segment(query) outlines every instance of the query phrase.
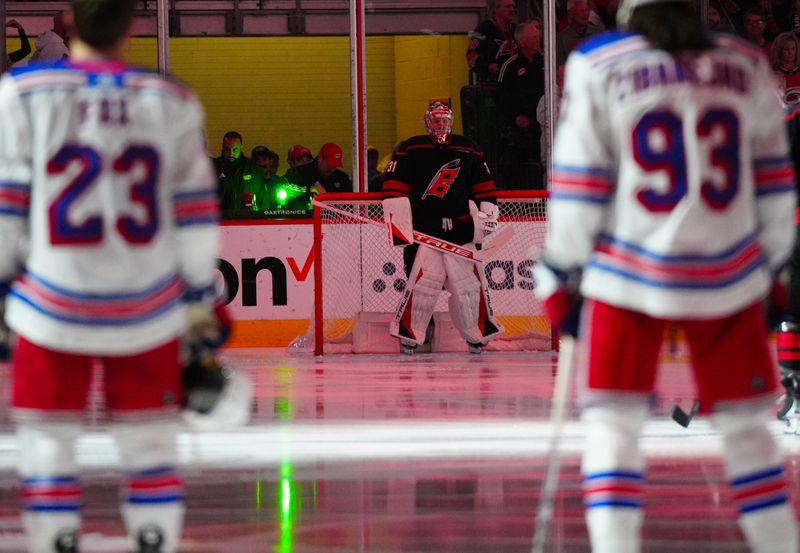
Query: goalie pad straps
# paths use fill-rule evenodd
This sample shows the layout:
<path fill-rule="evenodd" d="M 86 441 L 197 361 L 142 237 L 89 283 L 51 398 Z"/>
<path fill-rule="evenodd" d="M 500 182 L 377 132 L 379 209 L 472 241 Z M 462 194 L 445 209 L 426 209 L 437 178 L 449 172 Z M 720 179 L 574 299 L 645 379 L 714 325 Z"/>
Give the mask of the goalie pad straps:
<path fill-rule="evenodd" d="M 178 422 L 161 420 L 136 423 L 118 423 L 111 425 L 110 430 L 119 448 L 121 468 L 125 472 L 121 484 L 121 511 L 129 536 L 136 541 L 141 531 L 155 530 L 160 533 L 161 549 L 162 553 L 175 553 L 179 544 L 185 508 L 183 483 L 176 470 L 178 458 L 177 446 Z"/>
<path fill-rule="evenodd" d="M 383 199 L 383 206 L 384 220 L 388 229 L 388 236 L 390 244 L 394 246 L 403 246 L 408 245 L 414 242 L 412 216 L 410 202 L 407 197 L 397 197 Z"/>
<path fill-rule="evenodd" d="M 404 340 L 420 345 L 424 343 L 426 331 L 445 281 L 446 276 L 444 261 L 445 255 L 428 248 L 421 247 L 417 251 L 403 296 L 396 312 L 394 321 L 390 324 L 390 334 Z"/>
<path fill-rule="evenodd" d="M 77 469 L 74 462 L 74 445 L 81 431 L 80 424 L 67 423 L 19 422 L 17 428 L 17 436 L 20 449 L 18 472 L 22 481 L 21 495 L 23 508 L 22 521 L 26 536 L 27 550 L 32 553 L 52 553 L 60 536 L 77 535 L 80 524 L 81 485 L 77 477 Z"/>
<path fill-rule="evenodd" d="M 447 256 L 444 260 L 445 269 L 447 276 L 447 288 L 451 295 L 449 299 L 449 311 L 455 327 L 467 342 L 485 344 L 504 330 L 494 317 L 483 273 L 483 267 L 455 257 Z"/>
<path fill-rule="evenodd" d="M 641 549 L 641 529 L 643 521 L 643 492 L 645 463 L 638 444 L 639 435 L 649 412 L 647 397 L 634 397 L 622 402 L 602 403 L 585 408 L 581 416 L 586 426 L 586 438 L 582 460 L 583 490 L 587 524 L 593 553 L 639 553 Z"/>
<path fill-rule="evenodd" d="M 770 415 L 770 407 L 749 404 L 719 410 L 712 415 L 711 423 L 723 436 L 723 452 L 727 475 L 739 513 L 739 523 L 752 551 L 759 553 L 798 553 L 798 532 L 793 510 L 788 494 L 788 487 L 782 464 L 782 455 L 766 423 Z"/>

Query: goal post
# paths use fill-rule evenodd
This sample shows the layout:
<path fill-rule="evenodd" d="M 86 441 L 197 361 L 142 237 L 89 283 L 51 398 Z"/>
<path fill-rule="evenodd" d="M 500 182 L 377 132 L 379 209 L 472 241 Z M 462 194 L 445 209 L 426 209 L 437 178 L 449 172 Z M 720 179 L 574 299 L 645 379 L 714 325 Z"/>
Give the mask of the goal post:
<path fill-rule="evenodd" d="M 313 335 L 314 354 L 333 353 L 386 352 L 387 343 L 394 344 L 396 339 L 388 337 L 388 322 L 393 317 L 406 283 L 401 248 L 391 246 L 386 227 L 383 223 L 382 193 L 326 193 L 316 196 L 314 214 L 314 316 L 308 333 Z M 495 315 L 506 331 L 488 345 L 487 350 L 554 350 L 554 338 L 540 301 L 534 295 L 533 267 L 544 245 L 547 198 L 546 191 L 497 191 L 500 229 L 508 225 L 514 230 L 510 239 L 490 252 L 482 263 Z M 442 345 L 449 324 L 447 293 L 444 289 L 436 306 L 434 320 L 437 325 L 437 338 Z"/>

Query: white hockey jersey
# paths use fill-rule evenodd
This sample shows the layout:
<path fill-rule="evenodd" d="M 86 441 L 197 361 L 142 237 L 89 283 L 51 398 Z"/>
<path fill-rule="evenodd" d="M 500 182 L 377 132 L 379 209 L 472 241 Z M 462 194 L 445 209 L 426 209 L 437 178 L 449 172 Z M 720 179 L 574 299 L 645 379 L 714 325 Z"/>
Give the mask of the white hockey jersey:
<path fill-rule="evenodd" d="M 727 315 L 766 296 L 775 270 L 787 259 L 794 239 L 795 177 L 790 159 L 781 107 L 767 60 L 757 49 L 732 36 L 715 36 L 713 49 L 694 58 L 678 59 L 651 47 L 641 35 L 613 32 L 588 40 L 571 55 L 567 64 L 565 90 L 555 144 L 548 231 L 544 260 L 536 269 L 538 295 L 546 298 L 558 286 L 557 273 L 583 268 L 581 291 L 584 296 L 661 318 L 708 318 Z"/>
<path fill-rule="evenodd" d="M 7 290 L 6 321 L 15 332 L 32 342 L 61 351 L 96 354 L 133 354 L 180 336 L 186 325 L 184 294 L 201 296 L 213 287 L 219 242 L 216 180 L 205 147 L 202 107 L 188 87 L 153 73 L 132 69 L 115 62 L 57 62 L 14 70 L 0 79 L 0 286 Z"/>

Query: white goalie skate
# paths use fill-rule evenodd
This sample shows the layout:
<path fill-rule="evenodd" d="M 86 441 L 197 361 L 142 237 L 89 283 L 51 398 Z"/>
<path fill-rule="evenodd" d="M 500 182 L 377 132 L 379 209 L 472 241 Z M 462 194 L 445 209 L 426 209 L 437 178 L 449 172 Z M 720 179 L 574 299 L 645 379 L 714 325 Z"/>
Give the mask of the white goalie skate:
<path fill-rule="evenodd" d="M 793 369 L 781 366 L 781 383 L 784 388 L 785 392 L 782 403 L 777 412 L 777 417 L 783 424 L 784 434 L 789 434 L 800 435 L 800 401 L 797 400 L 800 395 L 800 384 L 799 373 Z"/>
<path fill-rule="evenodd" d="M 778 410 L 777 418 L 781 421 L 784 434 L 800 435 L 800 402 L 795 398 L 787 394 L 784 398 L 782 407 Z"/>

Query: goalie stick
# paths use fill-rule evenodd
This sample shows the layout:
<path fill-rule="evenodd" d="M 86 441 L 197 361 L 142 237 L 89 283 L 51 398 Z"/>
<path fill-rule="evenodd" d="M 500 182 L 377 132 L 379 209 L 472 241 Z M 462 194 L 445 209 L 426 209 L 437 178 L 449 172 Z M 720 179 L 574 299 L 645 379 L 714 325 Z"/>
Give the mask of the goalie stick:
<path fill-rule="evenodd" d="M 483 263 L 492 251 L 499 248 L 510 240 L 514 233 L 513 227 L 504 226 L 490 236 L 491 240 L 488 244 L 480 243 L 475 243 L 476 251 L 432 236 L 415 230 L 413 236 L 414 241 L 420 244 L 447 254 L 467 259 L 474 263 Z M 312 199 L 312 204 L 329 210 L 335 213 L 366 223 L 382 226 L 386 226 L 384 222 L 349 211 Z"/>

